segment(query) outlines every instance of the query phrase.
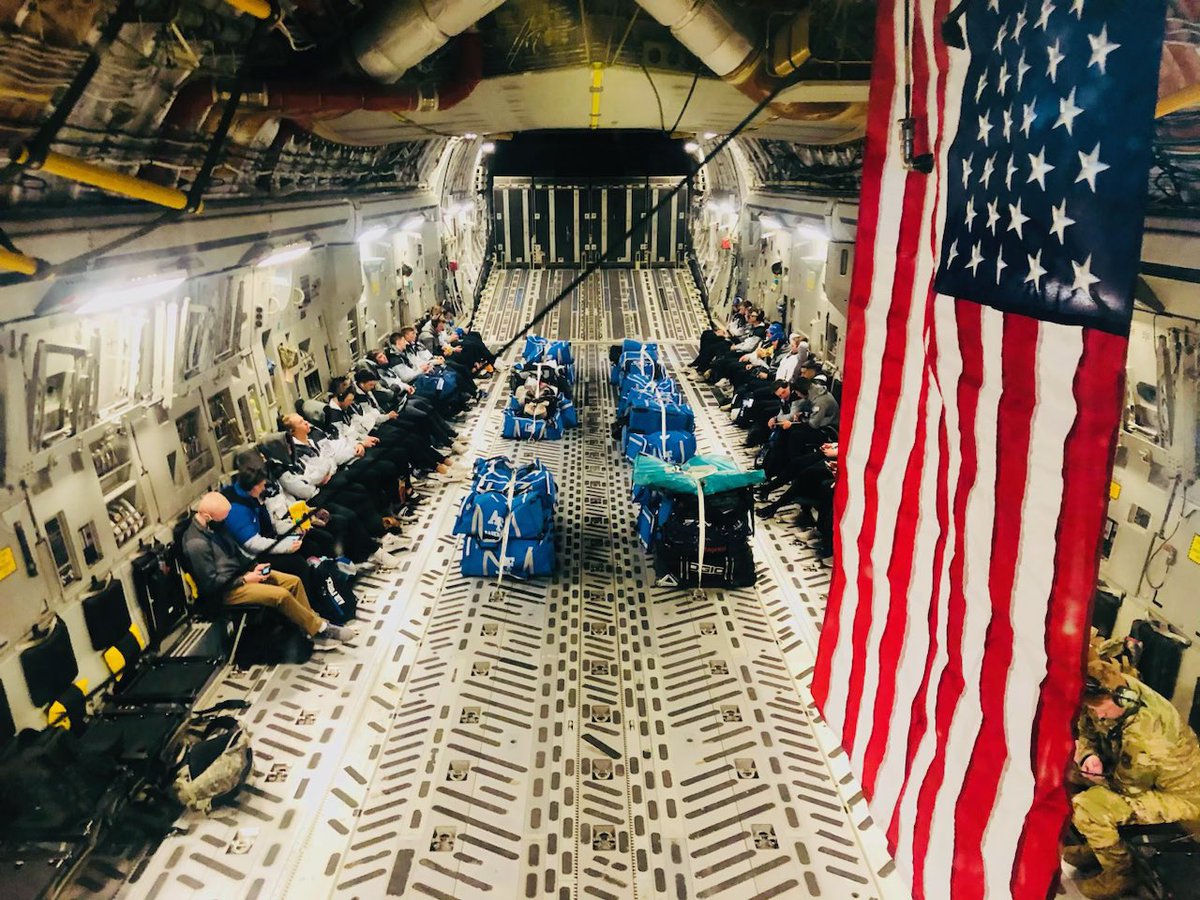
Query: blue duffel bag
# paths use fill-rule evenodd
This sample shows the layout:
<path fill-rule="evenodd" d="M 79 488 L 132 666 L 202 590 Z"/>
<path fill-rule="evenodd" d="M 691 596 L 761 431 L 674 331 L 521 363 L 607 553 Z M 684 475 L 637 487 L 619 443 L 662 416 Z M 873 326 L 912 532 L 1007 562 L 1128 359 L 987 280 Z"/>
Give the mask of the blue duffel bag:
<path fill-rule="evenodd" d="M 669 518 L 673 504 L 672 498 L 668 495 L 664 495 L 652 492 L 651 497 L 640 506 L 637 525 L 640 540 L 647 550 L 653 549 L 660 533 L 662 524 Z"/>
<path fill-rule="evenodd" d="M 676 402 L 682 402 L 682 395 L 677 384 L 670 378 L 653 381 L 649 381 L 642 385 L 630 385 L 626 391 L 618 399 L 617 410 L 618 418 L 626 415 L 631 406 L 639 403 L 648 404 L 659 398 Z"/>
<path fill-rule="evenodd" d="M 468 577 L 493 577 L 501 574 L 502 569 L 504 575 L 519 578 L 552 575 L 555 569 L 555 549 L 553 532 L 534 540 L 510 539 L 506 542 L 481 540 L 472 536 L 464 539 L 460 562 L 461 575 Z"/>
<path fill-rule="evenodd" d="M 541 461 L 536 459 L 515 469 L 511 460 L 505 456 L 476 459 L 473 469 L 474 475 L 472 489 L 479 491 L 508 491 L 510 481 L 514 479 L 513 492 L 536 492 L 548 498 L 551 506 L 557 501 L 557 487 L 552 474 Z"/>
<path fill-rule="evenodd" d="M 649 356 L 654 360 L 658 360 L 658 344 L 653 342 L 643 342 L 627 338 L 622 342 L 622 354 L 639 354 L 643 353 Z"/>
<path fill-rule="evenodd" d="M 561 420 L 563 428 L 577 428 L 579 425 L 579 418 L 577 409 L 572 401 L 564 398 L 560 401 L 558 409 L 558 414 Z"/>
<path fill-rule="evenodd" d="M 548 496 L 538 491 L 513 492 L 511 508 L 507 491 L 493 490 L 472 492 L 462 502 L 453 530 L 454 534 L 468 535 L 485 540 L 500 540 L 507 531 L 509 538 L 531 539 L 539 537 L 548 531 L 552 523 L 553 505 Z"/>
<path fill-rule="evenodd" d="M 677 464 L 685 462 L 696 454 L 696 439 L 694 434 L 689 432 L 660 432 L 651 434 L 631 433 L 626 434 L 624 450 L 626 457 L 632 461 L 642 454 L 647 454 Z"/>
<path fill-rule="evenodd" d="M 458 389 L 458 375 L 452 371 L 442 370 L 435 374 L 420 374 L 412 383 L 417 396 L 428 398 L 442 398 L 455 396 Z"/>
<path fill-rule="evenodd" d="M 642 400 L 631 405 L 628 411 L 628 430 L 637 433 L 650 433 L 662 431 L 671 431 L 694 432 L 695 422 L 694 412 L 688 404 L 659 397 L 649 401 Z"/>
<path fill-rule="evenodd" d="M 521 440 L 561 440 L 563 432 L 561 420 L 556 414 L 548 418 L 527 416 L 510 409 L 505 409 L 503 417 L 503 427 L 502 434 L 505 438 Z"/>

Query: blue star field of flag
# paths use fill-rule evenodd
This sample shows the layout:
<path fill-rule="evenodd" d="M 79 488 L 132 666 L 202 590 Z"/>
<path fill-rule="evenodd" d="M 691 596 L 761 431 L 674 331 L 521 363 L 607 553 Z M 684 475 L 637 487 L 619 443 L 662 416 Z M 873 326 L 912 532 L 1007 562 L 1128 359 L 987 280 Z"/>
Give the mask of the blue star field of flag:
<path fill-rule="evenodd" d="M 936 288 L 938 292 L 1045 320 L 1127 335 L 1140 250 L 1166 0 L 970 0 L 964 19 L 968 50 L 970 54 L 957 130 L 949 152 L 946 216 Z"/>

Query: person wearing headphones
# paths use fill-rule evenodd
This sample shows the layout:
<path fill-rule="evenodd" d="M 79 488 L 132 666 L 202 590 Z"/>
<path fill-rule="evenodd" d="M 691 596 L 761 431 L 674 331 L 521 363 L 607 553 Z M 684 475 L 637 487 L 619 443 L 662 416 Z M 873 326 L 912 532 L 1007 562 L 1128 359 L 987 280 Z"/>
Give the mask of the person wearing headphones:
<path fill-rule="evenodd" d="M 1089 655 L 1075 759 L 1079 776 L 1092 785 L 1072 798 L 1072 822 L 1086 843 L 1063 848 L 1063 861 L 1080 870 L 1100 868 L 1099 872 L 1076 883 L 1080 892 L 1091 900 L 1114 900 L 1137 890 L 1130 849 L 1120 838 L 1118 826 L 1160 824 L 1200 819 L 1200 747 L 1196 736 L 1169 701 L 1132 676 L 1123 673 L 1116 663 L 1101 658 L 1093 648 Z"/>

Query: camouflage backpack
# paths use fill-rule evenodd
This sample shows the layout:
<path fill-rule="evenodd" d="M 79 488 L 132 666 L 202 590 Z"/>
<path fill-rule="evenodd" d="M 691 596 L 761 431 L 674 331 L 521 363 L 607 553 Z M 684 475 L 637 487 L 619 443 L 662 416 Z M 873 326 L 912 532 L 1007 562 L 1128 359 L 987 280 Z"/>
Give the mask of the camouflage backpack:
<path fill-rule="evenodd" d="M 249 734 L 237 719 L 228 715 L 212 715 L 216 708 L 194 713 L 170 751 L 173 757 L 171 790 L 177 800 L 187 808 L 208 813 L 212 808 L 232 801 L 251 773 L 254 759 Z"/>

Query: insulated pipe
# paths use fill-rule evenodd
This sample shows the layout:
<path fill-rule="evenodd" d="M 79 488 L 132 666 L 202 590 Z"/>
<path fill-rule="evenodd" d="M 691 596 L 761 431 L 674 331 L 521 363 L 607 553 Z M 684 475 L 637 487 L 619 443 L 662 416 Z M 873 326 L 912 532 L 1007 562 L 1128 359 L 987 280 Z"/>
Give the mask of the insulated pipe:
<path fill-rule="evenodd" d="M 270 114 L 302 123 L 337 117 L 359 110 L 390 112 L 433 111 L 451 109 L 472 94 L 482 78 L 482 36 L 472 30 L 459 37 L 461 55 L 453 77 L 440 85 L 399 87 L 375 84 L 342 84 L 323 82 L 268 81 L 248 86 L 243 96 L 243 107 L 256 114 Z M 223 95 L 213 78 L 206 78 L 188 83 L 178 93 L 163 121 L 163 131 L 168 137 L 183 138 L 201 130 Z"/>
<path fill-rule="evenodd" d="M 446 44 L 450 38 L 463 32 L 502 4 L 505 0 L 390 0 L 381 10 L 355 31 L 350 40 L 350 50 L 355 62 L 364 74 L 380 82 L 393 83 L 401 78 L 408 69 L 425 59 Z"/>
<path fill-rule="evenodd" d="M 739 30 L 718 0 L 636 0 L 639 6 L 672 32 L 673 36 L 717 75 L 757 103 L 769 95 L 778 84 L 778 75 L 768 70 L 768 63 L 750 38 Z M 769 107 L 773 113 L 786 119 L 817 121 L 828 121 L 847 113 L 857 114 L 855 105 L 846 103 L 810 102 L 806 103 L 774 103 Z M 789 47 L 787 59 L 774 61 L 777 69 L 784 72 L 794 71 L 807 57 L 799 48 Z M 798 33 L 805 34 L 808 29 L 794 22 L 784 26 L 780 33 L 785 40 Z M 800 13 L 806 23 L 808 13 Z"/>

